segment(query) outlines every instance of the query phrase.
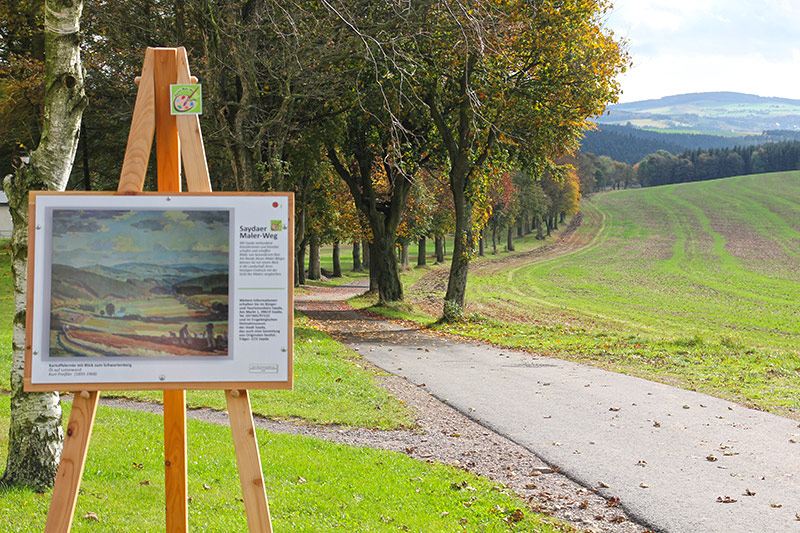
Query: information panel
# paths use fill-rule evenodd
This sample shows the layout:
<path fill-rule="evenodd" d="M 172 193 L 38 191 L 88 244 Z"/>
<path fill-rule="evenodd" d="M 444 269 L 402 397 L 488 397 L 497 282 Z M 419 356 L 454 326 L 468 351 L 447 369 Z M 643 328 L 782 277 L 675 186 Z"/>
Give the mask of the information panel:
<path fill-rule="evenodd" d="M 67 390 L 233 388 L 292 388 L 293 300 L 293 194 L 147 193 L 132 195 L 93 193 L 31 193 L 26 368 L 26 390 Z"/>

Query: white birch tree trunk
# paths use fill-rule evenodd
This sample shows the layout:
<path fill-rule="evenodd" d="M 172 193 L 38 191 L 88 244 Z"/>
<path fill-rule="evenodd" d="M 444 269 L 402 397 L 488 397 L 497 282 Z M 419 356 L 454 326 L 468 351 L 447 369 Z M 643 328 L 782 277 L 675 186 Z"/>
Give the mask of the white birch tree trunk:
<path fill-rule="evenodd" d="M 45 0 L 45 60 L 46 70 L 43 126 L 40 144 L 30 157 L 29 164 L 21 163 L 15 174 L 6 177 L 4 185 L 9 201 L 14 227 L 12 238 L 12 271 L 14 279 L 15 303 L 11 381 L 12 400 L 7 465 L 0 483 L 10 485 L 23 485 L 42 491 L 54 483 L 63 444 L 62 415 L 58 392 L 24 393 L 23 387 L 27 275 L 27 244 L 28 194 L 30 190 L 65 190 L 77 149 L 82 112 L 86 105 L 80 56 L 79 22 L 83 5 L 82 0 Z"/>

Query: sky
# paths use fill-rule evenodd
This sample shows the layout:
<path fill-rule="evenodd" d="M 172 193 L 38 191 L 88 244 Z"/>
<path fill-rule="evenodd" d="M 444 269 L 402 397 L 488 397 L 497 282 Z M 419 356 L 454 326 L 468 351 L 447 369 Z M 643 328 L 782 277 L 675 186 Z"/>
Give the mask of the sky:
<path fill-rule="evenodd" d="M 619 78 L 623 92 L 619 102 L 630 102 L 692 92 L 727 91 L 800 99 L 800 0 L 612 0 L 614 7 L 605 24 L 615 35 L 628 41 L 628 49 L 633 61 L 633 67 Z"/>
<path fill-rule="evenodd" d="M 145 263 L 159 265 L 177 265 L 187 263 L 224 263 L 228 261 L 229 215 L 226 211 L 143 210 L 139 211 L 117 210 L 54 210 L 52 225 L 52 262 L 78 268 L 94 265 L 112 266 L 129 262 Z"/>

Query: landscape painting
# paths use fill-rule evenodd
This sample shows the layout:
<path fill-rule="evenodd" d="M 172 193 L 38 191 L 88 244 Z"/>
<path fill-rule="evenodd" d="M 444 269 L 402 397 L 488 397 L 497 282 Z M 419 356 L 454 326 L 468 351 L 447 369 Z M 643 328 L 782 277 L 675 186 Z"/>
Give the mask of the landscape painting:
<path fill-rule="evenodd" d="M 131 210 L 53 209 L 50 266 L 50 357 L 157 357 L 208 356 L 223 357 L 228 355 L 228 314 L 230 210 Z"/>

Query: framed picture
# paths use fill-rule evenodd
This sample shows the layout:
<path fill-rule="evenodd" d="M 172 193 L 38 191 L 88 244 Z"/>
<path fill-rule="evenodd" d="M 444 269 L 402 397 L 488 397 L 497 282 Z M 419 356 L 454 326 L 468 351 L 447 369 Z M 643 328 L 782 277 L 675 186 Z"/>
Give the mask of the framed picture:
<path fill-rule="evenodd" d="M 33 192 L 30 198 L 25 390 L 86 390 L 292 388 L 293 300 L 293 197 L 291 193 L 260 194 L 192 193 L 144 193 L 138 194 Z"/>

